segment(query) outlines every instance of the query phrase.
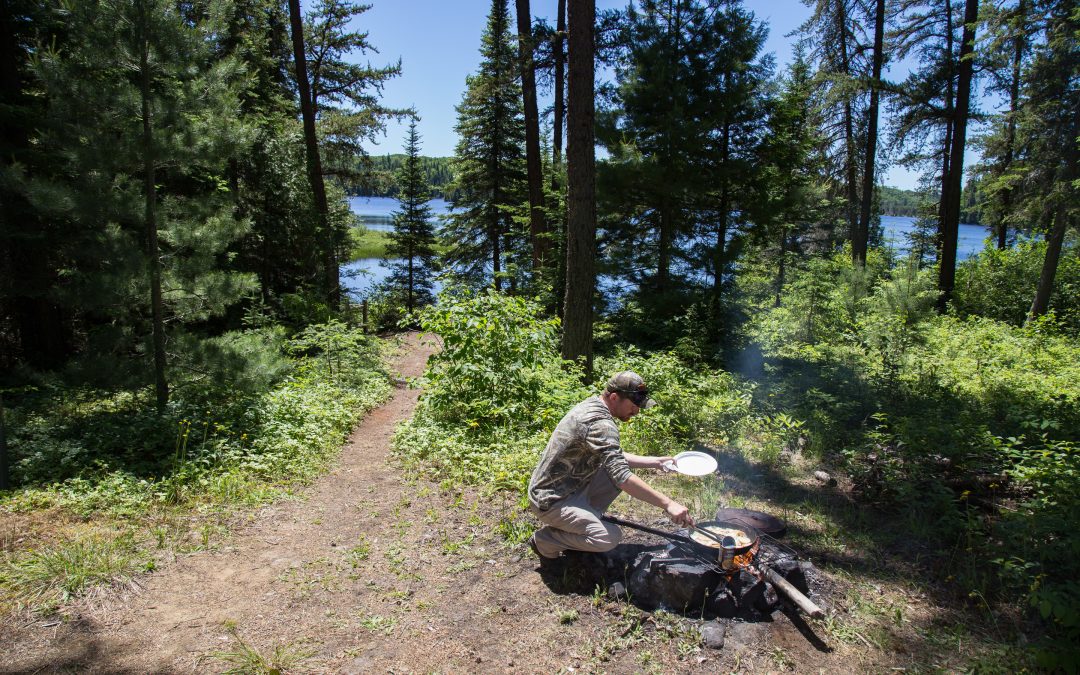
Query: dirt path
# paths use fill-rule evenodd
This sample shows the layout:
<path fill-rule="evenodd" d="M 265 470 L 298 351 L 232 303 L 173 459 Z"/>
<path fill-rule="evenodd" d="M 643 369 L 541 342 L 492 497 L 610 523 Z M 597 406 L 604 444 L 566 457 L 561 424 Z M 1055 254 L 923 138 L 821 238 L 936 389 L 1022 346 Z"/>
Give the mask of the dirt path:
<path fill-rule="evenodd" d="M 223 550 L 190 554 L 139 581 L 140 590 L 66 608 L 70 619 L 54 625 L 40 621 L 22 627 L 3 648 L 7 672 L 118 672 L 161 673 L 220 672 L 234 666 L 258 673 L 257 666 L 285 666 L 291 672 L 539 672 L 606 671 L 715 672 L 719 669 L 761 671 L 785 668 L 769 657 L 780 647 L 803 670 L 837 672 L 860 669 L 858 663 L 814 650 L 783 616 L 774 624 L 737 624 L 729 630 L 728 647 L 719 652 L 699 647 L 694 625 L 668 614 L 651 615 L 572 587 L 572 579 L 538 574 L 536 560 L 520 546 L 508 547 L 497 533 L 499 521 L 516 506 L 441 488 L 439 483 L 405 479 L 388 451 L 394 426 L 411 414 L 420 392 L 397 388 L 391 400 L 368 415 L 346 443 L 339 465 L 309 489 L 303 499 L 275 504 L 254 513 Z M 395 369 L 404 376 L 419 375 L 433 347 L 410 335 Z"/>

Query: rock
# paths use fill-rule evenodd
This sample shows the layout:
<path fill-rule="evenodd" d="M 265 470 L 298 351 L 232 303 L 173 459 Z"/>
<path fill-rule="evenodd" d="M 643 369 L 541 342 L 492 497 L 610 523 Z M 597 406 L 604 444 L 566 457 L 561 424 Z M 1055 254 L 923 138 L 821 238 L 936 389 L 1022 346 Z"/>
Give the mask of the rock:
<path fill-rule="evenodd" d="M 610 599 L 617 600 L 626 599 L 627 595 L 626 589 L 623 583 L 619 582 L 615 582 L 607 587 L 607 594 Z"/>
<path fill-rule="evenodd" d="M 711 621 L 703 624 L 699 629 L 699 633 L 706 647 L 712 649 L 719 649 L 723 648 L 725 640 L 725 627 L 717 621 Z"/>
<path fill-rule="evenodd" d="M 792 560 L 785 560 L 772 564 L 772 568 L 805 595 L 808 595 L 810 591 L 806 573 L 806 568 L 810 564 Z"/>
<path fill-rule="evenodd" d="M 825 471 L 818 470 L 813 473 L 815 479 L 830 487 L 837 485 L 837 480 Z"/>
<path fill-rule="evenodd" d="M 736 615 L 738 608 L 738 604 L 734 596 L 726 589 L 721 589 L 714 592 L 710 597 L 708 603 L 708 609 L 719 618 L 731 618 Z"/>
<path fill-rule="evenodd" d="M 764 582 L 764 591 L 756 600 L 754 606 L 757 610 L 764 614 L 769 614 L 779 605 L 779 598 L 775 589 L 771 583 Z"/>
<path fill-rule="evenodd" d="M 629 590 L 636 604 L 648 609 L 663 608 L 678 612 L 685 611 L 689 608 L 700 608 L 712 589 L 720 585 L 720 574 L 711 571 L 703 572 L 700 565 L 693 565 L 682 563 L 666 563 L 646 553 L 642 558 L 653 558 L 645 561 L 634 570 L 629 579 Z"/>
<path fill-rule="evenodd" d="M 742 594 L 739 599 L 739 607 L 745 612 L 756 606 L 758 602 L 766 592 L 766 583 L 759 580 L 755 580 L 754 584 L 748 587 Z"/>

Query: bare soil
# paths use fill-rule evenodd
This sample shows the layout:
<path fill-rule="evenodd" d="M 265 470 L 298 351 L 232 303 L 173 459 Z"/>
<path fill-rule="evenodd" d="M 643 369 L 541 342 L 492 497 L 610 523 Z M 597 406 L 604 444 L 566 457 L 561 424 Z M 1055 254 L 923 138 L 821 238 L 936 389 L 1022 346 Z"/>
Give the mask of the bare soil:
<path fill-rule="evenodd" d="M 410 416 L 421 392 L 399 387 L 387 403 L 370 413 L 350 436 L 337 466 L 298 498 L 253 511 L 222 548 L 185 555 L 135 583 L 65 606 L 58 617 L 8 624 L 0 655 L 0 670 L 7 672 L 153 673 L 270 672 L 276 667 L 286 672 L 702 672 L 879 672 L 912 662 L 903 638 L 881 646 L 856 630 L 853 638 L 781 611 L 759 623 L 727 622 L 724 648 L 706 649 L 698 638 L 698 622 L 666 613 L 648 613 L 576 585 L 572 570 L 542 572 L 535 556 L 523 545 L 507 545 L 497 525 L 517 504 L 406 477 L 389 451 L 394 425 Z M 394 369 L 404 377 L 419 376 L 434 346 L 410 335 Z M 835 614 L 851 581 L 820 574 L 817 598 Z M 908 622 L 928 609 L 916 596 L 906 597 Z M 615 510 L 632 508 L 622 496 Z"/>

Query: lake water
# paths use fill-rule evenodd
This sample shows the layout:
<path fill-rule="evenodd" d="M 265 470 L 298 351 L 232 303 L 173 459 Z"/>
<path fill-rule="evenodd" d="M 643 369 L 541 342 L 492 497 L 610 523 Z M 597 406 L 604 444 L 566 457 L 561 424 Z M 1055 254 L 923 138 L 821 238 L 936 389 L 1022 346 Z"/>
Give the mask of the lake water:
<path fill-rule="evenodd" d="M 880 216 L 886 245 L 902 253 L 909 251 L 909 242 L 908 237 L 915 229 L 915 218 L 904 216 Z M 957 260 L 962 261 L 976 254 L 983 249 L 985 239 L 991 235 L 990 228 L 981 225 L 967 224 L 960 224 L 958 234 Z"/>
<path fill-rule="evenodd" d="M 360 298 L 388 277 L 390 272 L 381 259 L 360 259 L 341 266 L 341 283 L 354 298 Z M 349 197 L 350 208 L 370 230 L 392 231 L 392 214 L 400 208 L 397 199 L 382 197 Z M 909 249 L 907 236 L 914 231 L 915 218 L 902 216 L 881 216 L 886 245 L 902 253 Z M 959 230 L 957 260 L 964 260 L 982 250 L 985 240 L 990 234 L 989 228 L 979 225 L 961 224 Z M 449 211 L 449 203 L 442 199 L 434 199 L 429 202 L 434 217 L 445 216 Z"/>
<path fill-rule="evenodd" d="M 383 197 L 349 197 L 348 201 L 351 209 L 361 220 L 367 229 L 381 231 L 393 231 L 392 214 L 400 209 L 399 203 L 396 199 Z M 449 210 L 449 202 L 439 198 L 428 201 L 433 216 L 438 217 L 446 214 Z"/>

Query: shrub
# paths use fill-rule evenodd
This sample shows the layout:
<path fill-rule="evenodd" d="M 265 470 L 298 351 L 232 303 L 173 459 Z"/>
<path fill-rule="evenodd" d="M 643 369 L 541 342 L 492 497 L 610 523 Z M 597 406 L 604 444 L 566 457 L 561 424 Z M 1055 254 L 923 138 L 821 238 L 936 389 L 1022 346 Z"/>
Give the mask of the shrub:
<path fill-rule="evenodd" d="M 710 440 L 727 444 L 742 434 L 750 412 L 751 389 L 724 371 L 693 371 L 672 352 L 646 354 L 631 348 L 597 359 L 595 368 L 598 378 L 595 389 L 600 391 L 609 375 L 625 370 L 637 371 L 648 384 L 651 395 L 660 405 L 644 411 L 623 427 L 620 435 L 623 446 L 629 452 L 648 455 L 672 455 L 689 448 L 696 440 Z"/>
<path fill-rule="evenodd" d="M 977 255 L 965 260 L 957 266 L 953 305 L 960 317 L 979 316 L 1017 325 L 1023 324 L 1032 303 L 1046 253 L 1047 243 L 1041 240 L 1019 241 L 1014 247 L 1000 250 L 989 245 Z M 1080 241 L 1074 239 L 1064 245 L 1055 278 L 1054 291 L 1051 296 L 1050 309 L 1058 315 L 1061 327 L 1072 334 L 1080 333 Z"/>
<path fill-rule="evenodd" d="M 580 370 L 559 356 L 558 319 L 545 319 L 538 303 L 519 297 L 505 296 L 490 290 L 474 295 L 456 288 L 441 293 L 439 303 L 420 312 L 421 328 L 439 336 L 443 349 L 429 360 L 423 381 L 426 391 L 412 419 L 400 427 L 393 442 L 396 449 L 414 469 L 421 466 L 445 478 L 466 483 L 484 482 L 490 489 L 523 489 L 548 435 L 567 410 L 589 393 L 580 383 Z"/>

